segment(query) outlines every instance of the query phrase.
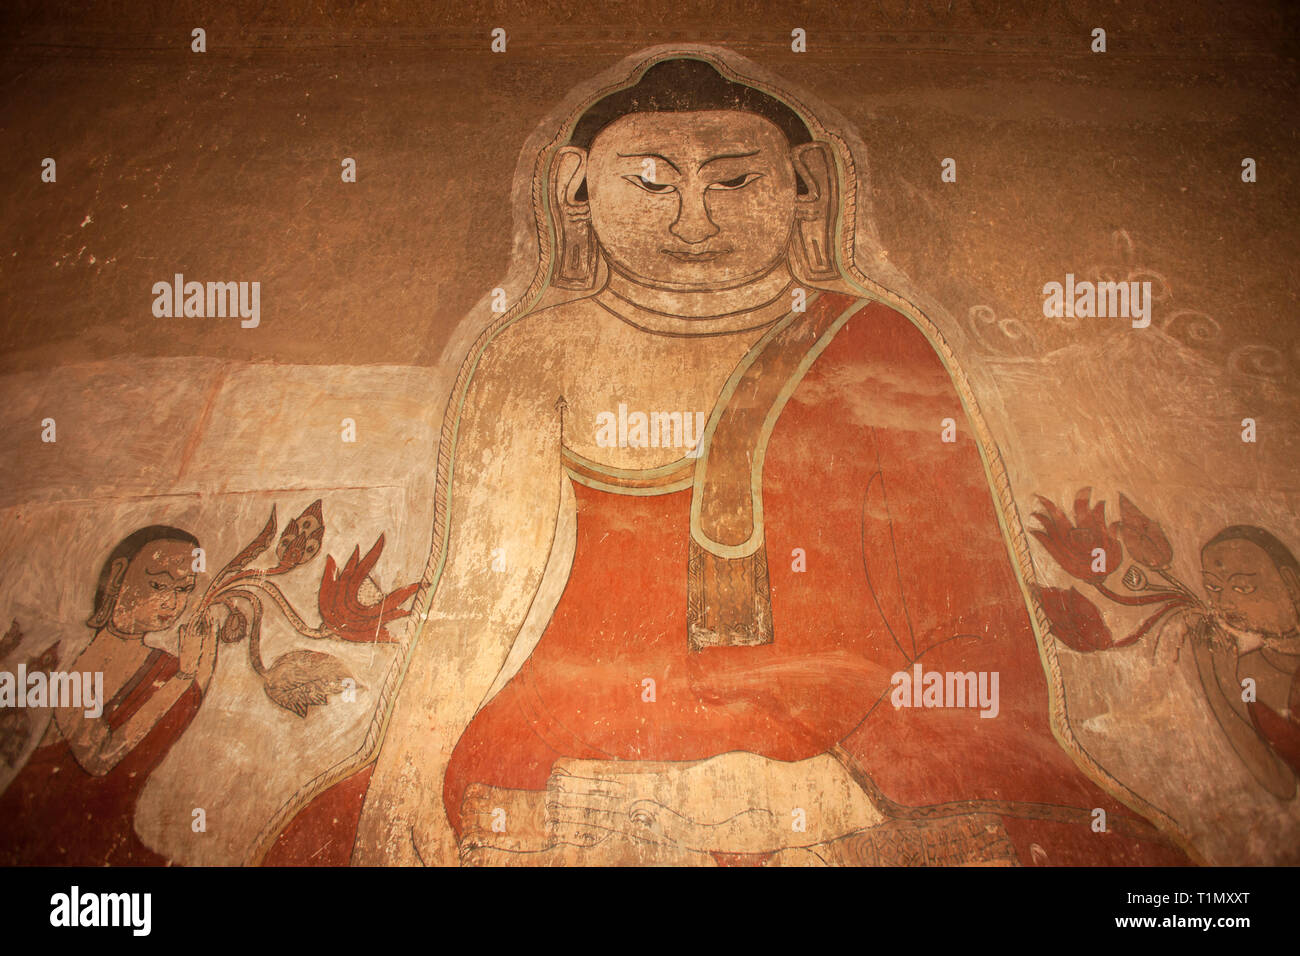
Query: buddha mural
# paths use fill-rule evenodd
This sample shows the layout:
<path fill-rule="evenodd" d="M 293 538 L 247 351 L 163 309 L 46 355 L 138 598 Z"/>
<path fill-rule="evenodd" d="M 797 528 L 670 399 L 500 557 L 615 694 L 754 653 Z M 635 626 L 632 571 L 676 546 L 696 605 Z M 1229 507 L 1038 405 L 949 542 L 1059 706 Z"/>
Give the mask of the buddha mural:
<path fill-rule="evenodd" d="M 937 329 L 911 305 L 860 272 L 852 254 L 858 183 L 854 155 L 805 105 L 770 85 L 742 76 L 715 50 L 657 51 L 572 113 L 538 160 L 534 181 L 542 260 L 531 293 L 484 331 L 466 357 L 444 423 L 433 546 L 418 603 L 423 622 L 386 690 L 374 748 L 301 793 L 307 816 L 342 793 L 365 793 L 350 848 L 351 862 L 441 865 L 764 864 L 1019 865 L 1189 862 L 1178 835 L 1085 755 L 1068 733 L 1053 652 L 1029 596 L 1027 550 L 998 456 L 966 381 Z M 996 705 L 979 707 L 975 687 L 996 692 Z M 916 686 L 899 700 L 900 674 Z"/>

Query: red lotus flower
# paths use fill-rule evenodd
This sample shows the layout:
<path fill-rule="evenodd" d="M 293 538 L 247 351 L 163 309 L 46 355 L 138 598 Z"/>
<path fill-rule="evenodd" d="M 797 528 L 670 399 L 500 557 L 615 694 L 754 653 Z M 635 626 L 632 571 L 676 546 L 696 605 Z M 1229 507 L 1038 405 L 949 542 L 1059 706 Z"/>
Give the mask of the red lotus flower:
<path fill-rule="evenodd" d="M 1155 570 L 1167 570 L 1172 562 L 1173 552 L 1172 546 L 1160 525 L 1149 518 L 1121 493 L 1119 499 L 1121 519 L 1116 528 L 1131 557 L 1140 564 Z"/>
<path fill-rule="evenodd" d="M 1035 587 L 1035 593 L 1051 624 L 1053 635 L 1075 651 L 1088 652 L 1108 649 L 1114 645 L 1113 637 L 1096 606 L 1086 597 L 1073 588 L 1068 589 Z"/>
<path fill-rule="evenodd" d="M 391 642 L 395 640 L 384 627 L 388 622 L 409 615 L 411 610 L 398 607 L 412 596 L 418 588 L 417 582 L 393 591 L 376 603 L 366 605 L 360 601 L 359 592 L 383 550 L 385 537 L 381 535 L 365 557 L 359 559 L 359 547 L 355 548 L 341 572 L 336 574 L 336 565 L 331 555 L 327 557 L 318 600 L 322 620 L 330 630 L 343 639 L 364 642 Z"/>
<path fill-rule="evenodd" d="M 320 550 L 325 530 L 323 520 L 321 499 L 317 499 L 301 514 L 286 525 L 277 544 L 276 551 L 280 563 L 268 573 L 276 573 L 297 567 L 311 560 Z"/>
<path fill-rule="evenodd" d="M 1047 512 L 1033 514 L 1043 524 L 1043 530 L 1031 529 L 1031 533 L 1040 541 L 1052 556 L 1071 576 L 1088 583 L 1100 584 L 1121 564 L 1123 553 L 1120 540 L 1106 528 L 1104 513 L 1105 503 L 1099 501 L 1095 507 L 1088 506 L 1092 488 L 1084 488 L 1077 495 L 1075 501 L 1075 523 L 1071 523 L 1063 511 L 1046 498 L 1037 496 Z M 1100 548 L 1105 555 L 1094 554 Z M 1100 563 L 1102 570 L 1096 570 Z"/>

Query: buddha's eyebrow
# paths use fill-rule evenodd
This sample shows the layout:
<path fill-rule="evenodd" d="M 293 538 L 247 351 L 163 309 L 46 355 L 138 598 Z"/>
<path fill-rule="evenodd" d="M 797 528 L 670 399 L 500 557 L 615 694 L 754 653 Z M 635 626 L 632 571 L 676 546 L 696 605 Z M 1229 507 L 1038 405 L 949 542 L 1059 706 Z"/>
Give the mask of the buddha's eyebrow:
<path fill-rule="evenodd" d="M 725 159 L 747 158 L 758 154 L 760 150 L 756 149 L 752 151 L 741 153 L 723 154 L 712 157 L 700 163 L 698 168 L 701 169 L 708 164 Z"/>
<path fill-rule="evenodd" d="M 616 153 L 620 158 L 649 158 L 661 160 L 672 168 L 672 169 L 680 174 L 680 169 L 670 160 L 660 154 L 649 152 L 635 152 L 630 154 Z"/>

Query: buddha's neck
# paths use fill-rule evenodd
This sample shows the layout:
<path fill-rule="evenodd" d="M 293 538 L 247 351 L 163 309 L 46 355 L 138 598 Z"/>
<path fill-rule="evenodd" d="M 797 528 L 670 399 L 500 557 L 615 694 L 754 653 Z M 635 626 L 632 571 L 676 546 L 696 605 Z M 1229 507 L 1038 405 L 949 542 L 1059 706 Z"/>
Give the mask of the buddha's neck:
<path fill-rule="evenodd" d="M 607 285 L 597 297 L 606 307 L 631 323 L 647 330 L 675 334 L 716 334 L 758 328 L 779 318 L 789 311 L 791 303 L 789 291 L 793 278 L 786 263 L 782 261 L 757 279 L 732 288 L 697 291 L 671 290 L 642 284 L 611 268 Z"/>

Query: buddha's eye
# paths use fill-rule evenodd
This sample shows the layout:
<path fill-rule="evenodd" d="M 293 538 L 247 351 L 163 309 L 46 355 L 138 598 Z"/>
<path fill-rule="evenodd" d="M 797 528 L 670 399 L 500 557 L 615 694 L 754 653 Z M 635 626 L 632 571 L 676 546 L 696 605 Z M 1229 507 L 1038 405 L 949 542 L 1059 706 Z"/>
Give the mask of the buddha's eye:
<path fill-rule="evenodd" d="M 1233 585 L 1233 590 L 1243 594 L 1250 594 L 1255 592 L 1256 587 L 1252 585 Z"/>
<path fill-rule="evenodd" d="M 723 189 L 730 190 L 739 189 L 751 183 L 761 177 L 761 174 L 753 173 L 748 173 L 732 179 L 711 184 L 708 189 Z"/>
<path fill-rule="evenodd" d="M 1222 587 L 1206 582 L 1203 585 L 1205 590 L 1210 593 L 1215 594 L 1222 592 Z"/>
<path fill-rule="evenodd" d="M 628 181 L 648 192 L 658 194 L 662 194 L 675 191 L 675 187 L 669 184 L 656 183 L 639 175 L 630 175 L 623 177 Z"/>
<path fill-rule="evenodd" d="M 163 591 L 167 589 L 165 584 L 161 582 L 155 581 L 150 581 L 150 587 L 154 590 L 159 591 Z"/>

